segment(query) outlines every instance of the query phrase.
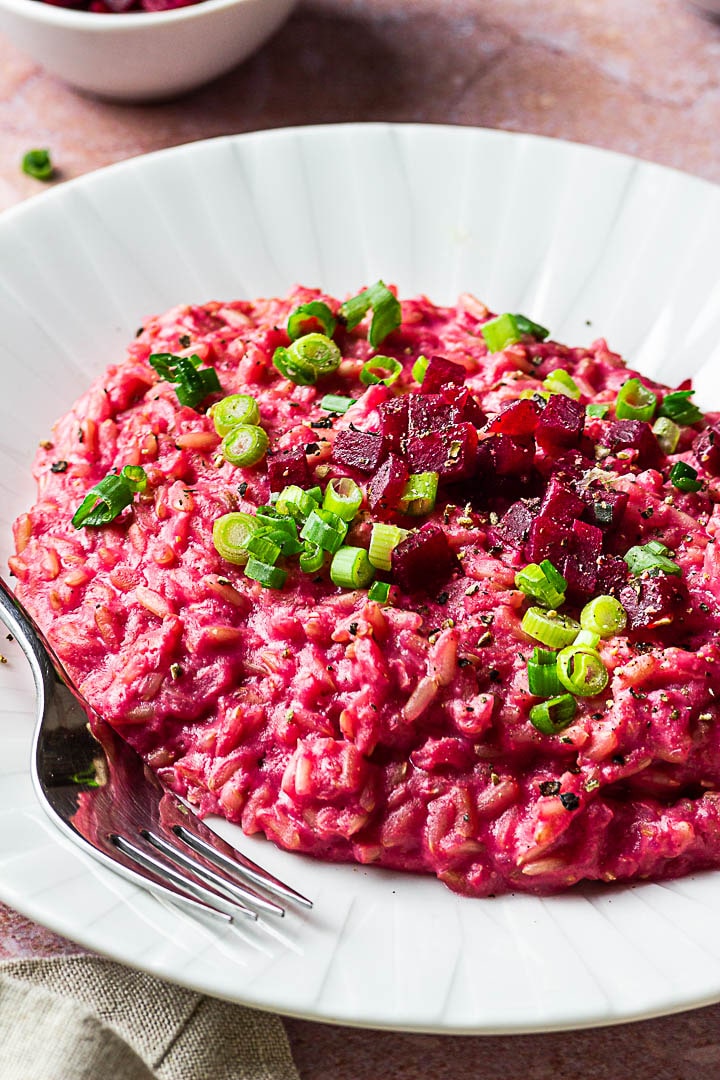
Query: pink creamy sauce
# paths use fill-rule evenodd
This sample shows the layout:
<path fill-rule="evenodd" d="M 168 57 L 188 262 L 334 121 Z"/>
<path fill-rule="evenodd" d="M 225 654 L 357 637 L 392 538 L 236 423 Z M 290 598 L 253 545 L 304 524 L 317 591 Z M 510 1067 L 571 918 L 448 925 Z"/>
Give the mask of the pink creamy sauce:
<path fill-rule="evenodd" d="M 720 864 L 719 575 L 717 544 L 720 463 L 706 434 L 704 455 L 697 439 L 716 416 L 684 429 L 675 455 L 625 446 L 612 437 L 613 416 L 588 419 L 569 445 L 548 453 L 532 435 L 508 438 L 500 458 L 481 457 L 494 417 L 561 366 L 582 389 L 581 403 L 612 401 L 631 373 L 601 339 L 586 349 L 528 339 L 490 356 L 480 331 L 490 312 L 468 294 L 454 307 L 438 307 L 423 297 L 402 302 L 402 324 L 376 351 L 402 360 L 404 375 L 392 386 L 363 387 L 357 375 L 368 356 L 367 323 L 335 335 L 344 357 L 338 372 L 311 386 L 295 386 L 272 367 L 275 346 L 288 344 L 287 316 L 299 304 L 320 297 L 336 312 L 340 301 L 300 287 L 287 298 L 179 307 L 148 321 L 121 363 L 112 365 L 58 423 L 36 459 L 37 503 L 15 524 L 17 590 L 84 693 L 171 787 L 205 814 L 217 813 L 290 849 L 322 858 L 433 873 L 454 890 L 477 897 L 514 889 L 546 893 L 585 879 L 608 881 L 673 876 Z M 303 446 L 314 484 L 350 474 L 366 489 L 370 476 L 332 462 L 333 441 L 344 428 L 379 431 L 378 406 L 391 397 L 422 392 L 410 371 L 418 355 L 441 355 L 463 366 L 468 387 L 481 407 L 477 472 L 459 483 L 446 483 L 429 518 L 389 518 L 411 529 L 433 522 L 442 529 L 458 562 L 443 576 L 408 594 L 394 585 L 388 606 L 331 583 L 327 570 L 308 577 L 287 559 L 288 579 L 282 590 L 265 589 L 218 555 L 212 541 L 213 521 L 233 509 L 251 512 L 270 498 L 266 462 L 243 469 L 218 460 L 219 439 L 206 412 L 184 407 L 147 363 L 153 351 L 198 356 L 218 372 L 223 395 L 241 391 L 255 395 L 272 452 Z M 660 538 L 683 571 L 657 620 L 639 581 L 631 585 L 643 606 L 635 624 L 598 647 L 612 678 L 600 697 L 580 698 L 574 721 L 558 734 L 544 735 L 530 723 L 527 662 L 534 645 L 519 626 L 529 601 L 513 584 L 516 571 L 533 559 L 524 544 L 553 479 L 585 498 L 569 515 L 563 502 L 554 516 L 561 533 L 533 541 L 557 564 L 567 535 L 591 537 L 578 565 L 594 550 L 590 594 L 580 582 L 564 610 L 576 617 L 588 596 L 624 588 L 630 581 L 619 558 L 633 545 Z M 144 466 L 150 487 L 108 527 L 74 529 L 70 518 L 89 489 L 110 471 L 129 464 Z M 592 525 L 592 499 L 603 492 L 626 492 L 627 504 L 611 526 Z M 684 495 L 667 481 L 675 459 L 696 466 L 704 488 Z M 318 405 L 326 392 L 360 399 L 344 416 L 329 417 Z M 372 515 L 365 505 L 346 542 L 367 546 Z"/>

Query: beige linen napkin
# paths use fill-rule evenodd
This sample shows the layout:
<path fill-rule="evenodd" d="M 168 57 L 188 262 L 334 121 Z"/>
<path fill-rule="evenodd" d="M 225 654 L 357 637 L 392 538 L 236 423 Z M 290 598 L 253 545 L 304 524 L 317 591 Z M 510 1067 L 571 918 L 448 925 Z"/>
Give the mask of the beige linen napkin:
<path fill-rule="evenodd" d="M 96 956 L 80 955 L 40 960 L 20 960 L 0 963 L 0 1080 L 254 1080 L 299 1080 L 282 1022 L 276 1016 L 213 999 L 167 983 Z"/>

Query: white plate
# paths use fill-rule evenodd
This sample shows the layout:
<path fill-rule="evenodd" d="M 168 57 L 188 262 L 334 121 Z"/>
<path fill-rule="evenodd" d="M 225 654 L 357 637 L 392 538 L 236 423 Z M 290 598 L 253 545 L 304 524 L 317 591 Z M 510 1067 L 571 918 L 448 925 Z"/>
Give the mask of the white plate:
<path fill-rule="evenodd" d="M 253 134 L 194 144 L 124 163 L 60 187 L 0 217 L 0 559 L 10 552 L 10 522 L 34 498 L 29 469 L 35 446 L 96 373 L 118 356 L 145 316 L 180 302 L 282 294 L 298 281 L 344 295 L 379 277 L 396 282 L 405 297 L 422 291 L 443 303 L 470 289 L 498 310 L 523 310 L 575 345 L 602 334 L 635 365 L 670 382 L 696 371 L 703 401 L 712 403 L 711 371 L 720 343 L 720 189 L 679 173 L 590 148 L 521 135 L 460 128 L 354 125 Z M 720 999 L 720 876 L 711 872 L 671 883 L 579 890 L 546 900 L 516 895 L 483 901 L 460 899 L 433 880 L 355 867 L 329 866 L 286 854 L 225 824 L 222 833 L 316 901 L 315 911 L 251 929 L 217 931 L 192 921 L 111 874 L 59 838 L 35 803 L 28 773 L 32 706 L 31 680 L 16 646 L 2 643 L 11 660 L 0 672 L 0 897 L 32 918 L 100 952 L 202 991 L 262 1008 L 349 1024 L 444 1032 L 518 1032 L 609 1023 L 687 1008 Z"/>

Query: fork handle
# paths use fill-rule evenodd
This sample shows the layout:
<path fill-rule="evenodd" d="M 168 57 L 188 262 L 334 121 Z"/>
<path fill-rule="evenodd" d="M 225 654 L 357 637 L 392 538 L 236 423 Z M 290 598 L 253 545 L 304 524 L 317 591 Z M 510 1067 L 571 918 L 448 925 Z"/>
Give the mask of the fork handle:
<path fill-rule="evenodd" d="M 7 582 L 0 575 L 0 618 L 18 643 L 30 664 L 38 699 L 38 709 L 40 710 L 56 677 L 50 658 L 38 637 L 38 632 L 29 618 L 19 606 Z"/>

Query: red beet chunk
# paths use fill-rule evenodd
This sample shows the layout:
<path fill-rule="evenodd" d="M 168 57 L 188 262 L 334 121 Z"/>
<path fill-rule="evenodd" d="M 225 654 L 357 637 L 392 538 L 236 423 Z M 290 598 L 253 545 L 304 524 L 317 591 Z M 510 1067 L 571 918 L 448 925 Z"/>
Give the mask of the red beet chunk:
<path fill-rule="evenodd" d="M 487 418 L 480 405 L 468 387 L 450 384 L 442 388 L 441 395 L 444 401 L 451 405 L 453 410 L 452 417 L 453 422 L 470 422 L 478 429 L 485 425 Z"/>
<path fill-rule="evenodd" d="M 430 358 L 421 385 L 423 394 L 435 394 L 445 385 L 449 383 L 461 385 L 465 382 L 467 372 L 463 366 L 436 354 Z"/>
<path fill-rule="evenodd" d="M 465 479 L 474 474 L 476 467 L 476 454 L 478 442 L 477 432 L 473 424 L 463 423 L 421 436 L 411 435 L 407 441 L 407 459 L 411 472 L 437 472 L 443 480 L 450 482 Z"/>
<path fill-rule="evenodd" d="M 534 518 L 533 509 L 524 501 L 520 500 L 511 505 L 497 524 L 490 531 L 489 536 L 492 544 L 507 545 L 521 552 L 527 540 Z"/>
<path fill-rule="evenodd" d="M 572 600 L 581 602 L 592 596 L 596 590 L 598 571 L 598 561 L 602 553 L 602 531 L 597 527 L 582 521 L 575 521 L 572 526 L 568 549 L 560 563 L 559 567 L 568 584 L 567 595 Z"/>
<path fill-rule="evenodd" d="M 628 615 L 627 627 L 630 631 L 655 629 L 672 624 L 687 597 L 685 586 L 674 576 L 660 573 L 653 576 L 643 576 L 620 589 L 618 596 Z"/>
<path fill-rule="evenodd" d="M 559 448 L 576 446 L 580 440 L 583 431 L 585 419 L 585 409 L 580 403 L 562 394 L 552 394 L 538 417 L 535 436 L 540 446 L 547 451 L 553 451 Z"/>
<path fill-rule="evenodd" d="M 556 477 L 551 477 L 541 504 L 540 511 L 541 516 L 550 518 L 558 522 L 569 523 L 580 518 L 586 509 L 585 503 L 571 488 L 564 484 Z"/>
<path fill-rule="evenodd" d="M 307 488 L 311 486 L 311 475 L 303 447 L 294 447 L 290 449 L 278 451 L 268 458 L 268 475 L 271 491 L 281 491 L 286 485 L 296 485 L 302 488 Z"/>
<path fill-rule="evenodd" d="M 453 422 L 453 409 L 440 394 L 413 394 L 408 397 L 408 435 L 420 435 L 420 436 L 440 431 L 449 424 Z"/>
<path fill-rule="evenodd" d="M 597 588 L 600 594 L 609 594 L 617 596 L 622 588 L 627 584 L 628 576 L 628 566 L 621 557 L 609 555 L 601 555 L 597 561 Z"/>
<path fill-rule="evenodd" d="M 457 565 L 457 560 L 440 525 L 429 524 L 409 536 L 392 550 L 392 570 L 394 579 L 404 592 L 430 591 L 447 578 Z"/>
<path fill-rule="evenodd" d="M 602 444 L 616 454 L 624 450 L 633 450 L 637 452 L 637 464 L 646 467 L 651 467 L 658 464 L 661 454 L 659 445 L 649 423 L 636 420 L 618 420 L 605 425 L 601 440 Z"/>
<path fill-rule="evenodd" d="M 391 453 L 370 482 L 368 489 L 368 501 L 371 509 L 385 511 L 395 509 L 401 497 L 409 475 L 405 462 L 395 454 Z"/>
<path fill-rule="evenodd" d="M 601 487 L 587 491 L 588 503 L 585 515 L 593 524 L 603 529 L 610 529 L 617 528 L 622 520 L 627 506 L 628 498 L 628 493 L 620 490 L 612 490 Z"/>
<path fill-rule="evenodd" d="M 693 451 L 699 463 L 707 474 L 714 476 L 720 476 L 720 427 L 708 427 L 697 436 L 693 443 Z"/>
<path fill-rule="evenodd" d="M 528 436 L 533 434 L 536 428 L 538 419 L 538 408 L 535 402 L 530 399 L 519 399 L 508 404 L 491 420 L 486 429 L 488 433 L 493 434 L 497 433 L 513 436 Z"/>
<path fill-rule="evenodd" d="M 376 473 L 387 452 L 387 443 L 384 437 L 376 433 L 359 431 L 352 429 L 345 429 L 338 432 L 333 447 L 332 457 L 335 462 L 364 473 Z"/>
<path fill-rule="evenodd" d="M 531 523 L 525 548 L 525 554 L 528 561 L 538 563 L 547 558 L 560 570 L 566 555 L 570 548 L 572 534 L 569 525 L 545 516 L 538 516 Z"/>
<path fill-rule="evenodd" d="M 408 396 L 403 396 L 390 399 L 380 404 L 378 408 L 380 419 L 380 432 L 385 439 L 391 452 L 397 454 L 403 453 L 404 447 L 404 440 L 407 433 L 408 415 Z"/>
<path fill-rule="evenodd" d="M 535 448 L 532 438 L 526 439 L 500 434 L 488 436 L 478 444 L 478 471 L 490 479 L 493 474 L 501 476 L 518 475 L 530 472 L 534 463 Z"/>

